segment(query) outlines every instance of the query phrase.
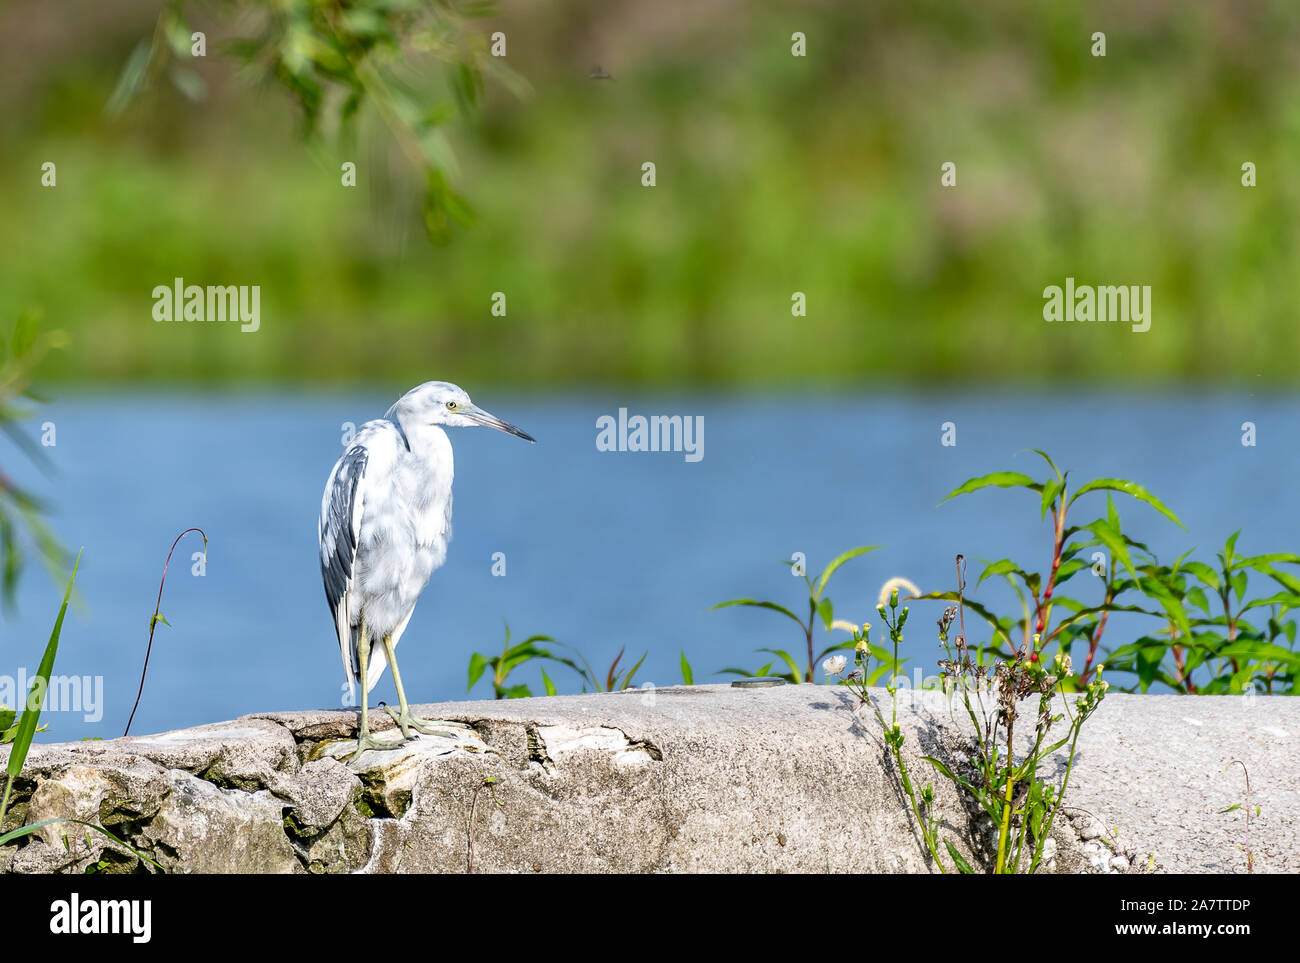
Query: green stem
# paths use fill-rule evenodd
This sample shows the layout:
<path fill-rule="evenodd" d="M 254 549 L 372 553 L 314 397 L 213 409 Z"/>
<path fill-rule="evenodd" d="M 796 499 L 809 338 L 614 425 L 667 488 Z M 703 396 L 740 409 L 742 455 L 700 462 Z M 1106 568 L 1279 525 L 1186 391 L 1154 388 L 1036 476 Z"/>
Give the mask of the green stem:
<path fill-rule="evenodd" d="M 1042 840 L 1036 841 L 1035 853 L 1029 869 L 1030 875 L 1034 872 L 1041 860 L 1042 843 L 1049 837 L 1052 826 L 1063 802 L 1071 773 L 1076 752 L 1077 742 L 1085 716 L 1081 714 L 1073 722 L 1073 732 L 1067 764 L 1061 787 L 1057 796 L 1057 803 L 1045 822 Z"/>
<path fill-rule="evenodd" d="M 810 597 L 810 612 L 809 621 L 805 629 L 808 663 L 806 682 L 811 683 L 815 681 L 814 672 L 813 629 L 817 612 L 816 598 Z"/>
<path fill-rule="evenodd" d="M 1003 874 L 1005 867 L 1006 848 L 1015 782 L 1013 775 L 1012 758 L 1012 743 L 1013 723 L 1009 722 L 1007 728 L 1007 741 L 1008 749 L 1007 764 L 1006 787 L 1004 798 L 1004 808 L 1000 828 L 998 849 L 995 866 L 995 874 Z"/>
<path fill-rule="evenodd" d="M 13 776 L 8 776 L 6 783 L 3 798 L 0 802 L 0 833 L 3 833 L 4 819 L 6 815 L 13 783 Z"/>
<path fill-rule="evenodd" d="M 911 783 L 907 768 L 901 757 L 901 751 L 896 745 L 893 749 L 897 766 L 899 767 L 903 785 L 906 792 L 913 812 L 930 853 L 941 873 L 946 875 L 947 871 L 940 858 L 937 848 L 937 842 L 928 830 L 925 820 L 921 816 Z"/>

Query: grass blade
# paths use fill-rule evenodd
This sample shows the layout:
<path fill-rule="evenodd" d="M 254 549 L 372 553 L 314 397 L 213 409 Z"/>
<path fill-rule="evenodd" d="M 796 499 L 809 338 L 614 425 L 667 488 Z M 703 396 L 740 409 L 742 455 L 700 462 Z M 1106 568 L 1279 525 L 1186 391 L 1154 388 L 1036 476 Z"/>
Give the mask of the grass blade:
<path fill-rule="evenodd" d="M 163 867 L 150 857 L 136 850 L 108 830 L 96 824 L 68 817 L 54 818 L 23 826 L 4 834 L 0 836 L 0 847 L 14 840 L 30 834 L 45 826 L 65 822 L 77 824 L 96 831 L 119 845 L 138 858 L 149 863 L 161 871 Z"/>
<path fill-rule="evenodd" d="M 845 552 L 834 559 L 824 568 L 818 580 L 815 595 L 820 598 L 829 580 L 838 568 L 853 558 L 878 549 L 883 546 L 861 546 Z"/>
<path fill-rule="evenodd" d="M 21 771 L 38 725 L 41 704 L 53 668 L 63 624 L 80 561 L 80 551 L 68 580 L 60 609 L 22 714 L 7 765 L 6 771 L 10 780 L 15 779 Z M 39 686 L 41 699 L 34 699 Z"/>
<path fill-rule="evenodd" d="M 807 629 L 800 618 L 787 608 L 775 603 L 745 598 L 726 601 L 710 607 L 707 611 L 711 611 L 737 605 L 765 608 L 784 614 L 798 624 L 803 629 Z"/>

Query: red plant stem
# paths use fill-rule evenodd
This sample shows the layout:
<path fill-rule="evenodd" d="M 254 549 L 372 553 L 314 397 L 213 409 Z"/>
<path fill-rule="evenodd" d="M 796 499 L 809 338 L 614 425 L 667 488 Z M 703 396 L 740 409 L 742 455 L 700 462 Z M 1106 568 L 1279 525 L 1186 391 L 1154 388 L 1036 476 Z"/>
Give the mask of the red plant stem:
<path fill-rule="evenodd" d="M 1172 649 L 1178 671 L 1178 681 L 1182 682 L 1187 690 L 1188 694 L 1195 694 L 1196 690 L 1195 686 L 1185 674 L 1185 665 L 1182 648 L 1180 646 L 1174 645 Z"/>
<path fill-rule="evenodd" d="M 1035 634 L 1041 634 L 1046 627 L 1047 619 L 1050 613 L 1050 602 L 1060 564 L 1060 558 L 1063 547 L 1063 536 L 1066 511 L 1064 489 L 1061 490 L 1061 510 L 1052 509 L 1054 526 L 1052 564 L 1046 589 L 1042 596 L 1035 596 L 1036 607 L 1035 618 Z M 1027 654 L 1033 635 L 1026 635 L 1022 654 Z"/>
<path fill-rule="evenodd" d="M 1080 676 L 1079 684 L 1082 686 L 1087 684 L 1087 679 L 1099 645 L 1101 637 L 1106 629 L 1109 611 L 1103 611 L 1101 615 L 1096 629 L 1090 639 L 1089 651 L 1084 664 L 1084 669 Z M 1109 605 L 1113 600 L 1112 594 L 1108 591 L 1104 599 L 1104 604 Z"/>
<path fill-rule="evenodd" d="M 161 600 L 167 572 L 172 555 L 176 546 L 183 537 L 191 532 L 198 532 L 203 537 L 206 554 L 207 538 L 206 533 L 200 528 L 190 528 L 179 534 L 174 541 L 166 559 L 161 579 L 154 616 L 151 620 L 149 638 L 140 683 L 135 702 L 124 731 L 124 737 L 129 734 L 129 730 L 142 696 L 153 639 L 161 606 Z"/>

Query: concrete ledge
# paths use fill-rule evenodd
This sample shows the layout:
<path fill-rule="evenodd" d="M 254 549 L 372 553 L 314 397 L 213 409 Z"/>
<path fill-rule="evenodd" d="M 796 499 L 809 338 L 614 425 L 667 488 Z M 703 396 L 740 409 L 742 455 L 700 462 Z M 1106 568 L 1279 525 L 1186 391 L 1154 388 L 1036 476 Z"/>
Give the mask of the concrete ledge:
<path fill-rule="evenodd" d="M 747 690 L 711 685 L 608 694 L 420 706 L 420 715 L 469 723 L 463 738 L 424 736 L 396 750 L 368 753 L 357 768 L 342 764 L 339 740 L 355 732 L 356 712 L 326 711 L 266 714 L 153 736 L 32 747 L 6 827 L 65 815 L 100 823 L 174 872 L 466 872 L 540 872 L 929 872 L 874 717 L 853 715 L 854 699 L 842 688 L 809 685 Z M 1066 804 L 1088 811 L 1058 821 L 1052 872 L 1245 872 L 1245 812 L 1219 813 L 1245 796 L 1239 767 L 1223 772 L 1233 758 L 1246 762 L 1260 816 L 1251 823 L 1257 872 L 1300 872 L 1300 782 L 1294 756 L 1300 744 L 1300 699 L 1110 695 L 1085 729 Z M 964 759 L 968 723 L 920 710 L 902 709 L 906 755 L 917 782 L 933 781 L 947 836 L 973 861 L 988 843 L 988 828 L 920 757 L 924 753 Z M 111 869 L 136 870 L 138 861 L 61 823 L 0 852 L 0 870 L 23 872 L 75 871 L 103 858 Z M 1119 853 L 1098 840 L 1094 815 L 1117 833 Z"/>

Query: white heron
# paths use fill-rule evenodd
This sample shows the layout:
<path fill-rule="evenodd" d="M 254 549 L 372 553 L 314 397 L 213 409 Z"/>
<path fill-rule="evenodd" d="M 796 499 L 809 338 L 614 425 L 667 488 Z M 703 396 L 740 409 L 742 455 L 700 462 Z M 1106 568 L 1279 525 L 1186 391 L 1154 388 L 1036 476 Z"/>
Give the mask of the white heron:
<path fill-rule="evenodd" d="M 534 442 L 527 433 L 475 406 L 465 391 L 451 383 L 431 381 L 409 390 L 389 410 L 384 419 L 366 422 L 336 463 L 325 486 L 319 522 L 320 563 L 326 598 L 335 623 L 348 688 L 355 698 L 354 680 L 362 685 L 360 725 L 354 761 L 367 749 L 389 749 L 413 737 L 411 732 L 440 733 L 459 724 L 421 720 L 411 713 L 395 657 L 395 648 L 433 571 L 444 562 L 451 535 L 453 451 L 443 426 L 488 426 Z M 382 675 L 385 665 L 391 666 L 400 711 L 385 706 L 404 737 L 397 744 L 375 739 L 369 734 L 367 697 Z M 384 658 L 370 659 L 377 642 Z"/>

